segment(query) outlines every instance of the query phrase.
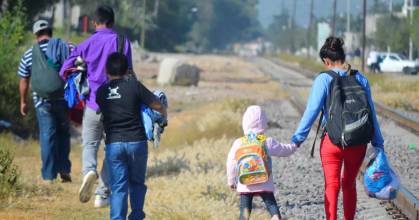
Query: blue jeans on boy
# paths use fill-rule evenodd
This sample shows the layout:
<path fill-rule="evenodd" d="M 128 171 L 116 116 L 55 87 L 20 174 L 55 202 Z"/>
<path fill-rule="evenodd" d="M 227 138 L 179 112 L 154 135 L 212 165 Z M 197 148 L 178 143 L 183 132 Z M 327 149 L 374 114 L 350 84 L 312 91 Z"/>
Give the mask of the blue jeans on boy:
<path fill-rule="evenodd" d="M 145 179 L 148 153 L 147 141 L 142 141 L 138 142 L 119 142 L 111 143 L 106 145 L 106 161 L 108 165 L 110 177 L 111 195 L 110 206 L 110 220 L 125 220 L 127 215 L 128 205 L 128 194 L 129 194 L 132 211 L 128 218 L 130 220 L 137 220 L 145 218 L 145 214 L 143 211 L 145 195 L 147 190 L 145 183 Z"/>
<path fill-rule="evenodd" d="M 35 109 L 39 128 L 39 137 L 41 148 L 42 169 L 41 170 L 43 179 L 48 180 L 52 180 L 56 178 L 58 173 L 70 173 L 71 169 L 71 162 L 69 158 L 70 150 L 70 138 L 69 123 L 67 113 L 67 103 L 63 100 L 59 100 L 55 101 L 45 101 Z"/>

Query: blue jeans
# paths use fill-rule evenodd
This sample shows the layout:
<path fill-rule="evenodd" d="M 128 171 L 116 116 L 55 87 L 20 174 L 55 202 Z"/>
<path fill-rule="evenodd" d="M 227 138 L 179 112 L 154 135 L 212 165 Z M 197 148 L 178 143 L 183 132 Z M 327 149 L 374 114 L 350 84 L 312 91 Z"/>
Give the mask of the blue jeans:
<path fill-rule="evenodd" d="M 108 165 L 110 177 L 111 195 L 110 206 L 110 220 L 125 220 L 127 215 L 128 205 L 128 194 L 129 194 L 132 211 L 128 218 L 130 220 L 139 220 L 145 218 L 145 214 L 143 211 L 145 195 L 147 190 L 145 183 L 145 179 L 148 153 L 147 141 L 143 141 L 139 142 L 117 142 L 106 145 L 106 161 Z"/>
<path fill-rule="evenodd" d="M 70 150 L 70 139 L 69 124 L 67 112 L 68 111 L 66 102 L 63 100 L 56 101 L 45 101 L 35 109 L 39 127 L 39 137 L 41 149 L 42 168 L 41 170 L 43 179 L 48 180 L 52 180 L 56 178 L 58 173 L 70 173 L 71 169 L 71 162 L 69 158 Z"/>
<path fill-rule="evenodd" d="M 101 120 L 101 114 L 96 113 L 96 111 L 88 107 L 86 107 L 84 112 L 82 126 L 82 143 L 83 147 L 82 158 L 82 169 L 83 175 L 86 175 L 89 171 L 93 171 L 97 173 L 97 155 L 99 148 L 103 135 L 103 123 Z M 110 192 L 109 191 L 109 177 L 107 164 L 104 158 L 102 168 L 99 177 L 99 183 L 95 193 L 96 195 L 100 195 L 104 197 L 108 197 Z"/>
<path fill-rule="evenodd" d="M 240 220 L 245 219 L 249 219 L 251 211 L 252 211 L 252 204 L 253 198 L 256 194 L 257 195 L 261 196 L 262 199 L 265 204 L 267 209 L 271 216 L 278 215 L 280 215 L 278 206 L 274 196 L 273 192 L 264 192 L 260 193 L 256 193 L 242 194 L 240 196 Z"/>

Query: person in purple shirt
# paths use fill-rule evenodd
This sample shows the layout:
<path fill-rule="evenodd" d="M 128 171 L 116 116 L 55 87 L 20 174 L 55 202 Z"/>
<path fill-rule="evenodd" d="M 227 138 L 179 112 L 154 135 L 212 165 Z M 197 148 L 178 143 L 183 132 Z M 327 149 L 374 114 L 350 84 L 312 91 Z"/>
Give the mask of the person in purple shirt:
<path fill-rule="evenodd" d="M 93 193 L 93 187 L 99 177 L 99 184 L 95 193 L 94 207 L 99 208 L 109 206 L 109 178 L 107 165 L 103 162 L 101 173 L 98 176 L 97 169 L 97 154 L 100 143 L 103 137 L 103 127 L 96 98 L 96 93 L 98 88 L 108 80 L 105 71 L 106 61 L 109 55 L 117 51 L 118 39 L 117 41 L 118 34 L 112 30 L 113 25 L 115 21 L 113 8 L 103 5 L 97 7 L 94 17 L 94 23 L 96 31 L 87 39 L 75 48 L 68 59 L 64 63 L 59 74 L 63 77 L 64 71 L 74 66 L 75 59 L 79 56 L 87 63 L 87 69 L 88 79 L 90 90 L 89 96 L 86 102 L 86 107 L 84 111 L 82 126 L 82 143 L 83 147 L 82 160 L 83 181 L 79 191 L 79 200 L 84 203 L 89 201 Z M 128 66 L 132 70 L 132 60 L 130 44 L 128 40 L 126 40 L 123 51 L 128 59 Z"/>

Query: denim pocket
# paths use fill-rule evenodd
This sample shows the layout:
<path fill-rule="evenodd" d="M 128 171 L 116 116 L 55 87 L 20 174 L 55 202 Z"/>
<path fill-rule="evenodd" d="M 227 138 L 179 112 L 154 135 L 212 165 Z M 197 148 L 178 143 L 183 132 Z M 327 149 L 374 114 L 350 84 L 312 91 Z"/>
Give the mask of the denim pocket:
<path fill-rule="evenodd" d="M 50 114 L 51 110 L 51 104 L 48 102 L 45 101 L 37 107 L 36 108 L 35 110 L 40 114 L 46 115 L 44 114 Z"/>

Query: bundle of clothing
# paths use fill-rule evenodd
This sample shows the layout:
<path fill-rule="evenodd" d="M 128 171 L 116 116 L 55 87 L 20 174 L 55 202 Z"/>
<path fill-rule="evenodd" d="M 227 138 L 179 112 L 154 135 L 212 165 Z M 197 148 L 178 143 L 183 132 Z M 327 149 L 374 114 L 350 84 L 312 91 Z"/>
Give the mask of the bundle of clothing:
<path fill-rule="evenodd" d="M 153 144 L 154 148 L 158 148 L 160 144 L 160 139 L 161 135 L 164 131 L 164 128 L 167 124 L 167 118 L 163 117 L 160 113 L 151 109 L 151 108 L 144 104 L 143 103 L 140 107 L 140 111 L 142 116 L 143 121 L 146 135 L 148 140 L 153 142 Z M 167 108 L 168 108 L 168 103 L 167 98 L 164 92 L 156 90 L 152 93 L 160 100 L 161 104 Z"/>
<path fill-rule="evenodd" d="M 90 93 L 89 87 L 89 83 L 87 79 L 87 71 L 86 64 L 83 59 L 79 56 L 76 60 L 74 64 L 74 68 L 67 69 L 64 73 L 64 77 L 66 82 L 64 89 L 64 97 L 67 102 L 68 107 L 70 110 L 70 120 L 78 124 L 82 124 L 83 110 L 85 106 L 85 101 Z"/>
<path fill-rule="evenodd" d="M 390 200 L 395 199 L 400 185 L 399 179 L 389 164 L 386 156 L 383 150 L 381 148 L 376 150 L 375 157 L 372 158 L 369 163 L 364 174 L 364 186 L 365 190 L 369 197 L 376 198 L 382 200 Z"/>

